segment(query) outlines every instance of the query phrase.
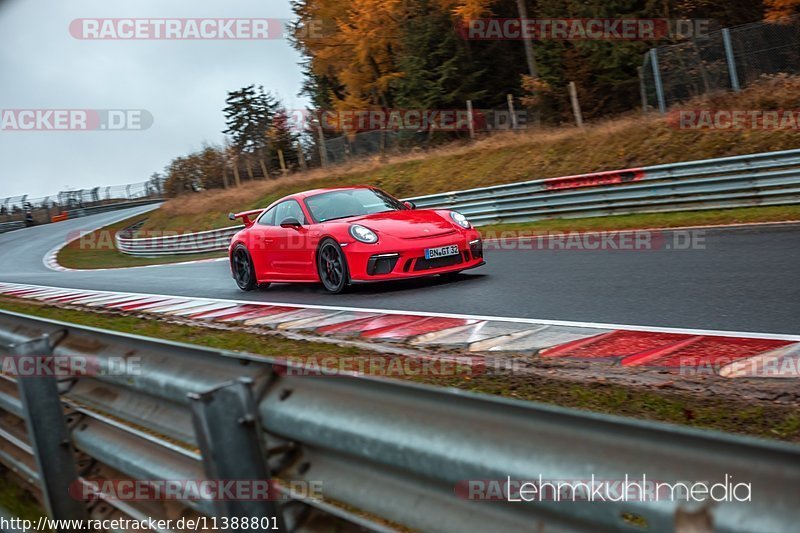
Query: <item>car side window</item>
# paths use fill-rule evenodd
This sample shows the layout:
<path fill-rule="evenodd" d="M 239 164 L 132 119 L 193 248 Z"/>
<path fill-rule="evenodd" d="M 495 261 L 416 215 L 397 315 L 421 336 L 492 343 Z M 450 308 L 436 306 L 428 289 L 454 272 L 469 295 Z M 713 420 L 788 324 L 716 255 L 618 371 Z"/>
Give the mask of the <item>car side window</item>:
<path fill-rule="evenodd" d="M 278 206 L 276 206 L 266 211 L 261 215 L 257 221 L 257 225 L 270 226 L 275 226 L 275 216 L 276 210 Z"/>
<path fill-rule="evenodd" d="M 278 225 L 288 218 L 293 218 L 298 220 L 302 224 L 306 224 L 306 219 L 298 202 L 294 200 L 287 200 L 275 206 L 274 225 Z"/>

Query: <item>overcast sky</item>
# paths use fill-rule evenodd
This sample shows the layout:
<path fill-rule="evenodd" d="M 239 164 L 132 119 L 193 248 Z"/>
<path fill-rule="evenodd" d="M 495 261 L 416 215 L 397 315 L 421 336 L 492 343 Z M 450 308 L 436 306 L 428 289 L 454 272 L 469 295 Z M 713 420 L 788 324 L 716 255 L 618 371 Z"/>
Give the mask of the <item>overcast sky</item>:
<path fill-rule="evenodd" d="M 292 18 L 289 0 L 137 0 L 129 2 L 109 2 L 105 0 L 0 0 L 0 109 L 142 109 L 151 113 L 155 123 L 145 131 L 0 131 L 0 198 L 17 195 L 46 196 L 62 190 L 145 181 L 154 171 L 160 171 L 174 157 L 199 148 L 205 143 L 222 143 L 224 124 L 222 112 L 227 91 L 254 83 L 278 95 L 289 109 L 304 108 L 306 101 L 297 95 L 302 83 L 300 56 L 285 39 L 265 40 L 132 40 L 81 40 L 70 36 L 69 23 L 78 18 Z"/>

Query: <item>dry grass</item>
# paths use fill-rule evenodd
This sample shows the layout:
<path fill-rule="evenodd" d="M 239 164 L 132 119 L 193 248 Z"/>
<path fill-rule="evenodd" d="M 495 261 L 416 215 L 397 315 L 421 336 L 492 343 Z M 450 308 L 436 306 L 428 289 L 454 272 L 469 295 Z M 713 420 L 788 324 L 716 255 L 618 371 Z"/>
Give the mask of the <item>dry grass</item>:
<path fill-rule="evenodd" d="M 247 182 L 237 189 L 208 191 L 179 197 L 167 203 L 148 220 L 144 229 L 170 229 L 182 231 L 197 231 L 230 225 L 225 215 L 230 211 L 261 207 L 284 195 L 312 188 L 364 183 L 379 186 L 400 197 L 413 196 L 535 179 L 691 160 L 795 148 L 800 147 L 800 136 L 797 131 L 718 131 L 712 132 L 679 130 L 671 126 L 669 118 L 654 114 L 645 117 L 631 114 L 590 125 L 582 131 L 569 127 L 533 130 L 517 134 L 497 134 L 472 143 L 458 142 L 425 152 L 419 151 L 385 158 L 375 157 L 328 169 L 316 169 L 268 182 Z M 723 93 L 695 100 L 681 107 L 690 109 L 796 109 L 800 104 L 800 77 L 774 77 L 738 94 Z"/>

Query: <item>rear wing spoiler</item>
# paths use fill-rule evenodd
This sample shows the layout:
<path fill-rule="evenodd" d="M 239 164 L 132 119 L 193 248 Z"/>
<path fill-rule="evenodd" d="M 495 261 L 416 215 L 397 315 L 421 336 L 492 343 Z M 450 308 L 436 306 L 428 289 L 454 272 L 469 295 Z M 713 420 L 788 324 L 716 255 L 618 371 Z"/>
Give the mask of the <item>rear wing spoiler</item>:
<path fill-rule="evenodd" d="M 246 227 L 250 227 L 254 224 L 255 220 L 265 209 L 258 209 L 237 213 L 229 213 L 228 218 L 231 220 L 242 219 Z"/>

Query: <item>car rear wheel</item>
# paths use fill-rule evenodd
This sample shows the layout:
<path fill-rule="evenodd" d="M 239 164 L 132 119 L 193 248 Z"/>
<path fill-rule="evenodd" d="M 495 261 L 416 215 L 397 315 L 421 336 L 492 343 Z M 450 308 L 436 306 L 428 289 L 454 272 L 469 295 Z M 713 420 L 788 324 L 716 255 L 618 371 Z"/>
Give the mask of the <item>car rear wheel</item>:
<path fill-rule="evenodd" d="M 232 265 L 233 275 L 238 287 L 244 291 L 252 291 L 258 286 L 251 257 L 245 246 L 240 244 L 235 247 L 232 256 Z"/>
<path fill-rule="evenodd" d="M 339 293 L 343 291 L 349 283 L 349 273 L 345 256 L 341 248 L 335 241 L 328 239 L 322 243 L 318 251 L 317 258 L 317 265 L 319 277 L 326 291 L 333 293 Z"/>

